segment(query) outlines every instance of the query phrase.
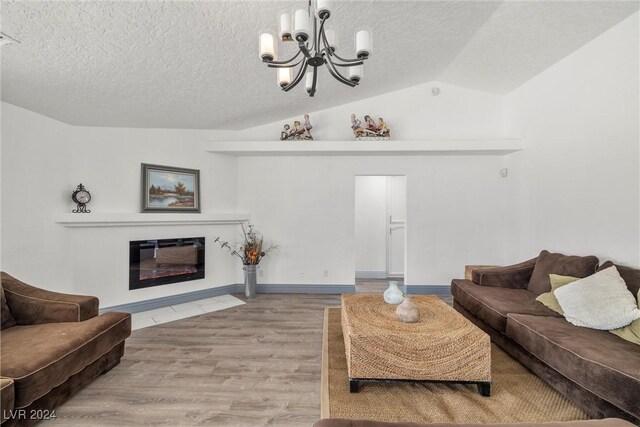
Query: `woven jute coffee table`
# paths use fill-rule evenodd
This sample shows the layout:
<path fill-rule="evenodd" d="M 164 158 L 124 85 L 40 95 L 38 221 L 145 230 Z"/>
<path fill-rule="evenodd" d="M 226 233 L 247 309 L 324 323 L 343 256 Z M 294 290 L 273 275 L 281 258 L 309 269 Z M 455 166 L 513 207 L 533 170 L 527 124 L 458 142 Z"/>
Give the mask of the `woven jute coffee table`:
<path fill-rule="evenodd" d="M 395 311 L 397 306 L 385 303 L 382 295 L 346 294 L 342 296 L 342 326 L 351 392 L 358 392 L 360 383 L 371 381 L 422 381 L 468 383 L 477 384 L 479 393 L 484 396 L 490 396 L 491 372 L 491 345 L 489 336 L 436 296 L 428 295 L 414 296 L 413 301 L 420 309 L 420 320 L 416 323 L 403 323 L 396 319 Z"/>

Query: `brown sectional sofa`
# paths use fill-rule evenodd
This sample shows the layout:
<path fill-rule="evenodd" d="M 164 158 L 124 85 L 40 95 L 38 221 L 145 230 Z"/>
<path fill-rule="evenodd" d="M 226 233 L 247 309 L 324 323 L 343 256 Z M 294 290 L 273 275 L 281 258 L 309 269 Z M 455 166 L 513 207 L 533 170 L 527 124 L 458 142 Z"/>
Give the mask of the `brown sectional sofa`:
<path fill-rule="evenodd" d="M 551 273 L 583 277 L 615 264 L 608 262 L 599 267 L 597 257 L 570 257 L 544 251 L 536 258 L 513 266 L 485 269 L 474 271 L 471 280 L 453 279 L 451 289 L 454 299 L 454 308 L 488 333 L 492 340 L 594 418 L 612 417 L 625 419 L 640 425 L 640 347 L 608 332 L 573 326 L 561 316 L 535 300 L 538 295 L 551 289 L 547 275 Z M 636 296 L 640 287 L 640 270 L 615 265 L 631 291 Z"/>
<path fill-rule="evenodd" d="M 114 312 L 98 315 L 98 299 L 94 297 L 64 294 L 43 290 L 26 284 L 2 272 L 2 330 L 0 334 L 0 400 L 3 426 L 22 425 L 31 425 L 38 421 L 36 416 L 42 416 L 71 397 L 75 393 L 94 379 L 117 365 L 124 353 L 124 342 L 131 332 L 131 319 L 129 314 Z"/>

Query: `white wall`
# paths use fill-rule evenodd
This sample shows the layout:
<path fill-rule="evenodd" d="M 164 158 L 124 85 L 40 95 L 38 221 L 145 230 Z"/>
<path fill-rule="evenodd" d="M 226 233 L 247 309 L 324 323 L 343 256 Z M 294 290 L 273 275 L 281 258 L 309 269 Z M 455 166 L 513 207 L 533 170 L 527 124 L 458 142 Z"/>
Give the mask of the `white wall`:
<path fill-rule="evenodd" d="M 386 277 L 387 269 L 387 241 L 386 237 L 387 229 L 387 176 L 356 176 L 355 181 L 355 267 L 356 275 L 360 274 Z"/>
<path fill-rule="evenodd" d="M 610 258 L 634 266 L 640 266 L 640 221 L 639 48 L 639 14 L 637 13 L 523 85 L 507 97 L 510 128 L 509 133 L 523 138 L 525 148 L 522 152 L 506 158 L 510 171 L 510 190 L 515 201 L 509 226 L 509 260 L 514 261 L 534 256 L 543 248 L 575 254 L 596 254 L 603 260 Z"/>
<path fill-rule="evenodd" d="M 206 260 L 206 279 L 132 291 L 128 291 L 128 241 L 137 239 L 204 236 L 211 241 L 218 233 L 229 239 L 236 239 L 236 226 L 190 226 L 69 229 L 53 222 L 54 214 L 61 212 L 70 212 L 74 205 L 70 198 L 71 191 L 81 182 L 89 189 L 93 197 L 89 207 L 94 212 L 140 212 L 140 163 L 153 163 L 201 169 L 202 213 L 234 212 L 236 204 L 236 161 L 232 158 L 222 159 L 205 154 L 206 140 L 219 137 L 229 138 L 227 134 L 199 131 L 74 127 L 5 103 L 2 112 L 2 186 L 3 270 L 29 283 L 57 291 L 89 294 L 99 296 L 102 307 L 203 289 L 237 282 L 240 269 L 237 261 L 212 245 L 207 245 Z"/>
<path fill-rule="evenodd" d="M 408 284 L 446 284 L 454 277 L 462 277 L 464 265 L 470 263 L 501 263 L 504 257 L 503 244 L 504 240 L 503 213 L 505 202 L 502 179 L 499 174 L 503 158 L 489 156 L 471 157 L 431 157 L 261 157 L 248 157 L 239 159 L 239 209 L 248 211 L 261 231 L 281 247 L 263 267 L 262 283 L 293 283 L 298 284 L 353 283 L 355 270 L 354 211 L 355 201 L 354 180 L 356 175 L 407 175 L 407 266 L 405 279 Z"/>
<path fill-rule="evenodd" d="M 501 263 L 504 257 L 504 213 L 506 184 L 498 174 L 504 163 L 502 157 L 428 157 L 243 157 L 238 160 L 239 209 L 250 212 L 258 227 L 281 248 L 263 268 L 262 282 L 280 284 L 353 283 L 355 267 L 354 214 L 355 197 L 353 184 L 356 175 L 407 175 L 407 244 L 405 281 L 410 284 L 446 284 L 454 277 L 460 277 L 467 263 Z M 390 124 L 393 140 L 443 138 L 476 138 L 505 137 L 503 97 L 439 83 L 430 83 L 312 113 L 313 135 L 316 140 L 349 140 L 353 138 L 350 126 L 350 114 L 381 116 Z M 239 132 L 241 139 L 276 139 L 284 123 L 291 123 L 297 117 Z M 440 95 L 432 97 L 430 89 L 435 86 L 441 89 Z"/>
<path fill-rule="evenodd" d="M 435 156 L 431 157 L 243 157 L 238 160 L 239 209 L 248 211 L 263 232 L 280 245 L 280 249 L 264 267 L 263 283 L 353 283 L 355 267 L 354 213 L 355 197 L 353 184 L 356 175 L 407 175 L 407 244 L 405 281 L 410 284 L 447 284 L 452 277 L 461 277 L 465 263 L 501 263 L 504 257 L 504 213 L 506 184 L 498 174 L 504 163 L 501 157 Z M 349 117 L 352 112 L 384 117 L 390 125 L 393 139 L 465 138 L 504 137 L 503 97 L 436 83 L 430 83 L 318 112 L 311 113 L 314 139 L 352 139 Z M 283 125 L 294 118 L 240 132 L 240 137 L 248 139 L 274 139 Z M 440 96 L 432 96 L 430 89 L 435 86 L 441 87 Z"/>
<path fill-rule="evenodd" d="M 73 127 L 5 103 L 2 117 L 3 153 L 3 269 L 34 285 L 66 292 L 85 293 L 100 296 L 103 307 L 238 282 L 240 278 L 237 262 L 212 246 L 207 247 L 207 279 L 128 292 L 127 241 L 140 239 L 203 235 L 210 238 L 219 233 L 233 241 L 236 231 L 233 227 L 147 227 L 96 229 L 67 229 L 53 222 L 54 213 L 71 211 L 70 193 L 80 181 L 93 193 L 90 208 L 95 212 L 138 212 L 139 206 L 140 162 L 164 164 L 201 169 L 203 212 L 249 212 L 258 228 L 281 249 L 263 262 L 261 283 L 353 283 L 355 268 L 354 227 L 354 180 L 356 175 L 409 175 L 407 282 L 440 285 L 459 275 L 466 262 L 496 262 L 503 258 L 502 207 L 504 200 L 498 170 L 503 165 L 500 157 L 322 158 L 238 158 L 205 153 L 206 143 L 214 139 L 239 139 L 262 133 L 260 129 L 238 132 Z M 442 93 L 437 97 L 429 96 L 431 84 L 313 114 L 318 136 L 351 138 L 348 119 L 343 129 L 326 124 L 354 110 L 360 114 L 384 112 L 395 138 L 460 137 L 498 136 L 503 133 L 502 97 L 441 85 Z M 464 242 L 470 232 L 482 234 L 481 250 L 471 251 Z M 22 196 L 25 192 L 38 196 L 25 205 Z M 460 209 L 461 202 L 481 210 Z M 279 131 L 280 123 L 270 126 Z"/>
<path fill-rule="evenodd" d="M 315 140 L 353 140 L 350 117 L 353 112 L 362 120 L 365 114 L 369 114 L 373 117 L 383 117 L 390 127 L 393 140 L 469 138 L 488 138 L 504 136 L 504 119 L 503 98 L 499 96 L 436 82 L 431 82 L 324 110 L 314 112 L 310 111 L 301 111 L 299 116 L 252 128 L 238 133 L 240 139 L 259 140 L 271 140 L 278 139 L 284 123 L 293 124 L 293 120 L 300 120 L 304 113 L 309 113 L 313 126 L 312 134 Z M 437 86 L 440 90 L 439 96 L 433 96 L 430 90 Z"/>

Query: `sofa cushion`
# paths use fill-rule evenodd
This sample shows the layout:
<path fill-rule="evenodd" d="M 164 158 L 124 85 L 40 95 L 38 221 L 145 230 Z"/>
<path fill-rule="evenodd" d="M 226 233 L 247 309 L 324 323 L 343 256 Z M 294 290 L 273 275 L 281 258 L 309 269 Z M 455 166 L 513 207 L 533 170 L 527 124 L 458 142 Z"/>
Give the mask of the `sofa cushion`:
<path fill-rule="evenodd" d="M 608 332 L 579 327 L 572 325 L 562 318 L 544 317 L 519 314 L 509 314 L 507 325 L 507 335 L 539 359 L 569 379 L 603 399 L 626 411 L 635 417 L 640 419 L 640 406 L 637 401 L 640 394 L 640 354 L 636 345 L 626 341 Z"/>
<path fill-rule="evenodd" d="M 0 369 L 0 375 L 15 380 L 15 407 L 20 408 L 27 406 L 96 360 L 130 335 L 131 319 L 129 314 L 112 312 L 80 322 L 52 323 L 12 327 L 2 332 L 0 339 L 0 351 L 2 362 Z"/>
<path fill-rule="evenodd" d="M 1 314 L 0 323 L 0 330 L 8 328 L 14 326 L 16 322 L 9 309 L 2 285 L 0 283 L 0 316 Z"/>
<path fill-rule="evenodd" d="M 633 295 L 637 295 L 640 290 L 640 269 L 637 269 L 620 265 L 615 264 L 611 261 L 607 261 L 601 265 L 597 270 L 600 271 L 610 267 L 615 266 L 618 271 L 620 275 L 624 280 L 628 288 Z"/>
<path fill-rule="evenodd" d="M 594 256 L 588 256 L 584 257 L 578 256 L 568 256 L 557 253 L 553 253 L 543 250 L 538 257 L 530 280 L 527 289 L 537 295 L 542 294 L 551 290 L 551 286 L 549 278 L 549 274 L 556 274 L 583 278 L 595 273 L 598 265 L 598 258 Z"/>
<path fill-rule="evenodd" d="M 464 280 L 453 280 L 451 289 L 454 299 L 469 311 L 499 332 L 505 333 L 508 313 L 522 313 L 543 316 L 549 316 L 562 317 L 535 300 L 537 295 L 524 289 L 515 289 L 484 286 L 480 286 L 472 282 Z"/>

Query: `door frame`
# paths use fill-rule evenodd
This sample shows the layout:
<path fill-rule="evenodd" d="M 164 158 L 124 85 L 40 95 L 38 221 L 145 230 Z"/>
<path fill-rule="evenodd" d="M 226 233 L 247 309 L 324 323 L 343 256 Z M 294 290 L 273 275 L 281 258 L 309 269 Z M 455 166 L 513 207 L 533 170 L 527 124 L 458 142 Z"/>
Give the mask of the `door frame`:
<path fill-rule="evenodd" d="M 407 192 L 407 175 L 386 175 L 386 247 L 386 273 L 388 278 L 404 278 L 406 274 L 406 240 L 407 234 L 406 232 L 407 222 L 406 218 L 407 214 L 406 204 Z M 401 221 L 395 221 L 392 217 L 392 190 L 391 182 L 394 177 L 405 177 L 405 219 Z M 390 271 L 391 267 L 391 237 L 392 229 L 402 228 L 404 230 L 403 267 L 403 272 L 394 272 Z"/>

